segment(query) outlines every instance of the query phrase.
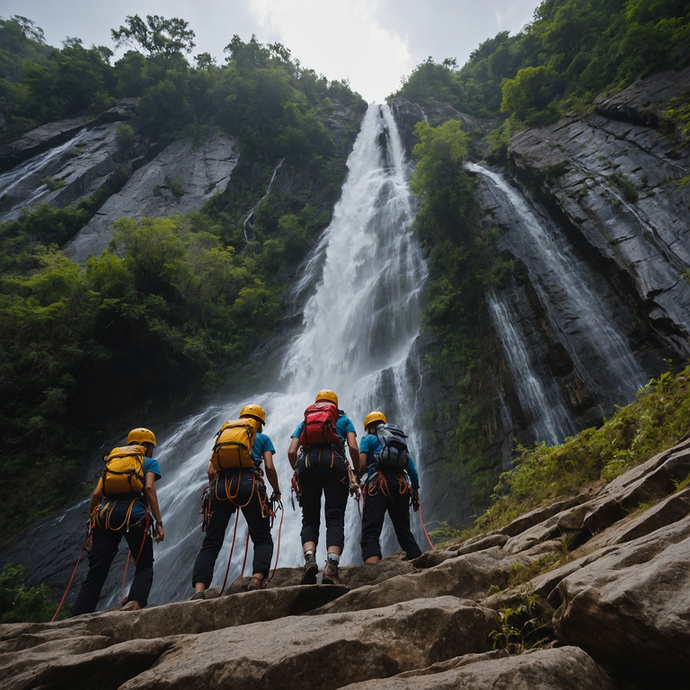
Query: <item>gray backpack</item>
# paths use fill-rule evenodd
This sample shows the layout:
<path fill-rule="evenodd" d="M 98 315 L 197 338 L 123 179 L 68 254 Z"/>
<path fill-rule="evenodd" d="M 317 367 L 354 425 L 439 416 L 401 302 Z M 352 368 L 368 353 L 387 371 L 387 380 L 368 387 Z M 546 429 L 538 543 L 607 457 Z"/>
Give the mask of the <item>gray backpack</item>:
<path fill-rule="evenodd" d="M 381 450 L 377 458 L 377 464 L 381 466 L 399 470 L 403 470 L 407 467 L 409 455 L 406 440 L 407 437 L 401 429 L 395 425 L 390 423 L 379 425 L 376 430 L 376 435 L 381 445 Z"/>

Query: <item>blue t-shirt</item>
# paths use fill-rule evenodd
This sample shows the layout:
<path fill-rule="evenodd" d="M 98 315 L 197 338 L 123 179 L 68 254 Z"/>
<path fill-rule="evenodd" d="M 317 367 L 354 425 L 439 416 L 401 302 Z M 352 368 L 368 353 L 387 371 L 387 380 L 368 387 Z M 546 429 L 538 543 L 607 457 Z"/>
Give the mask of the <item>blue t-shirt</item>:
<path fill-rule="evenodd" d="M 275 455 L 276 450 L 269 436 L 263 433 L 257 433 L 253 444 L 251 453 L 254 464 L 259 469 L 264 459 L 264 453 L 268 451 Z"/>
<path fill-rule="evenodd" d="M 336 427 L 336 431 L 339 437 L 345 442 L 349 432 L 355 433 L 356 437 L 356 430 L 354 425 L 350 419 L 344 415 L 340 415 L 337 421 Z M 302 431 L 304 422 L 302 420 L 292 435 L 293 438 L 299 437 Z"/>
<path fill-rule="evenodd" d="M 109 498 L 104 497 L 101 503 L 101 507 L 108 501 L 114 499 L 118 501 L 111 516 L 111 523 L 118 526 L 124 518 L 127 510 L 132 499 L 129 497 L 123 500 L 116 497 Z M 147 505 L 143 498 L 137 498 L 134 503 L 131 514 L 130 523 L 132 524 L 144 517 Z M 154 473 L 156 482 L 162 477 L 159 464 L 156 459 L 146 457 L 144 463 L 144 478 L 149 473 Z"/>
<path fill-rule="evenodd" d="M 376 434 L 368 434 L 361 438 L 359 446 L 359 453 L 367 453 L 367 467 L 369 474 L 372 474 L 376 466 L 375 457 L 381 452 L 381 444 Z M 415 464 L 411 455 L 408 450 L 408 463 L 405 469 L 410 479 L 410 483 L 413 490 L 419 490 L 419 479 Z"/>

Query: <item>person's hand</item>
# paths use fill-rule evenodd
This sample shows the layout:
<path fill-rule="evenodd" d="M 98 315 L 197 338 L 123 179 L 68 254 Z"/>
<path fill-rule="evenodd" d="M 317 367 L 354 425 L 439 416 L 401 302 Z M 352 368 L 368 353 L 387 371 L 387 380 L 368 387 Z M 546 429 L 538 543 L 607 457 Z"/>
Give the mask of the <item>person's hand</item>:
<path fill-rule="evenodd" d="M 154 537 L 155 543 L 159 543 L 163 541 L 165 535 L 162 523 L 157 523 L 156 525 L 156 529 Z"/>
<path fill-rule="evenodd" d="M 419 494 L 418 490 L 411 489 L 412 502 L 411 500 L 413 509 L 415 512 L 419 510 Z"/>

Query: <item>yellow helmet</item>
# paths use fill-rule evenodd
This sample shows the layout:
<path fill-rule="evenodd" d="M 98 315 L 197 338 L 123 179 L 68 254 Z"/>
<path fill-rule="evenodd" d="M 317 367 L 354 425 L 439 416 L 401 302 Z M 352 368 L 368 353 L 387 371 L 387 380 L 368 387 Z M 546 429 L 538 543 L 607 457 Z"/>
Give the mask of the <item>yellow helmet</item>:
<path fill-rule="evenodd" d="M 127 439 L 127 444 L 136 443 L 134 444 L 151 443 L 154 447 L 157 445 L 154 433 L 148 429 L 144 428 L 135 428 L 129 432 Z"/>
<path fill-rule="evenodd" d="M 369 425 L 376 421 L 380 421 L 383 423 L 387 422 L 385 415 L 380 411 L 371 411 L 365 418 L 364 422 L 364 426 L 365 430 L 368 429 Z"/>
<path fill-rule="evenodd" d="M 316 396 L 315 402 L 326 401 L 333 402 L 337 407 L 338 403 L 338 398 L 335 392 L 331 390 L 325 389 L 318 392 Z"/>
<path fill-rule="evenodd" d="M 256 404 L 247 404 L 241 409 L 239 417 L 252 417 L 256 419 L 262 423 L 262 425 L 266 425 L 265 418 L 265 414 L 264 410 L 260 405 Z"/>

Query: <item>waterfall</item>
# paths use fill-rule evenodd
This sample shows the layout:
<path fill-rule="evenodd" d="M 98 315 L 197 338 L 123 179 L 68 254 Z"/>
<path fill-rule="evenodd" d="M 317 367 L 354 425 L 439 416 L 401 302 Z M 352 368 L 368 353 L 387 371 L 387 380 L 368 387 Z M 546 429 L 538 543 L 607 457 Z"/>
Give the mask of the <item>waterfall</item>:
<path fill-rule="evenodd" d="M 566 404 L 564 397 L 553 376 L 544 365 L 545 355 L 537 342 L 531 341 L 521 329 L 518 315 L 511 305 L 509 299 L 510 293 L 498 295 L 494 289 L 489 289 L 487 298 L 490 315 L 503 349 L 523 410 L 530 421 L 537 441 L 552 445 L 558 444 L 567 436 L 575 431 L 575 426 Z M 543 365 L 540 373 L 538 364 Z"/>
<path fill-rule="evenodd" d="M 612 302 L 601 293 L 607 287 L 576 254 L 556 226 L 527 202 L 525 198 L 498 174 L 476 164 L 468 164 L 467 169 L 486 178 L 504 217 L 506 228 L 501 244 L 524 263 L 529 273 L 532 285 L 549 320 L 554 336 L 567 351 L 579 375 L 602 404 L 626 404 L 631 401 L 639 388 L 646 383 L 647 378 L 635 359 L 628 343 L 617 328 L 615 307 L 607 306 Z"/>
<path fill-rule="evenodd" d="M 427 273 L 419 244 L 409 231 L 416 209 L 408 186 L 410 170 L 389 106 L 370 106 L 348 162 L 349 173 L 330 225 L 302 267 L 287 311 L 302 315 L 302 325 L 288 344 L 279 377 L 251 395 L 230 399 L 227 405 L 209 408 L 182 422 L 157 448 L 163 477 L 159 484 L 158 493 L 167 539 L 155 549 L 155 573 L 150 603 L 158 604 L 190 596 L 192 565 L 201 546 L 199 506 L 215 432 L 224 420 L 236 418 L 243 403 L 254 402 L 263 406 L 267 415 L 266 431 L 277 449 L 274 459 L 279 477 L 285 511 L 280 550 L 280 567 L 301 566 L 301 511 L 290 508 L 291 470 L 286 455 L 291 436 L 318 390 L 328 387 L 338 393 L 340 406 L 354 423 L 361 437 L 364 416 L 373 409 L 380 409 L 408 433 L 413 456 L 423 471 L 415 404 L 422 374 L 415 345 L 419 330 L 419 295 Z M 344 565 L 361 562 L 359 540 L 361 519 L 354 501 L 349 499 L 346 514 L 346 542 L 341 561 Z M 247 525 L 241 516 L 229 581 L 240 574 Z M 222 583 L 232 540 L 232 521 L 215 568 L 212 586 Z M 325 537 L 323 526 L 316 559 L 325 561 Z M 120 584 L 108 592 L 108 603 L 118 601 Z M 389 534 L 383 541 L 384 554 L 392 551 Z M 277 544 L 279 519 L 272 532 Z"/>

